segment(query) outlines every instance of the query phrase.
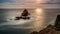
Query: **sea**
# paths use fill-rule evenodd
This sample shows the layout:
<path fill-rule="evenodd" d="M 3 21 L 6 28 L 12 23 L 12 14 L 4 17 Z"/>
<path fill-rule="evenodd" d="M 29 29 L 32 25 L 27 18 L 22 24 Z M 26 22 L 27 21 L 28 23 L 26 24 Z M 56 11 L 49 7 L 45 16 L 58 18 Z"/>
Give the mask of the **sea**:
<path fill-rule="evenodd" d="M 55 23 L 57 15 L 60 15 L 60 9 L 41 9 L 37 8 L 39 9 L 27 9 L 30 14 L 32 15 L 31 20 L 30 19 L 28 20 L 20 19 L 22 20 L 15 20 L 14 21 L 15 17 L 20 16 L 24 9 L 0 9 L 0 34 L 29 34 L 33 31 L 36 31 L 43 29 L 43 27 L 48 26 L 50 24 L 55 25 Z M 11 20 L 10 21 L 10 19 L 11 19 Z M 43 26 L 42 27 L 42 25 L 43 25 Z M 42 29 L 40 29 L 40 28 L 41 28 Z"/>

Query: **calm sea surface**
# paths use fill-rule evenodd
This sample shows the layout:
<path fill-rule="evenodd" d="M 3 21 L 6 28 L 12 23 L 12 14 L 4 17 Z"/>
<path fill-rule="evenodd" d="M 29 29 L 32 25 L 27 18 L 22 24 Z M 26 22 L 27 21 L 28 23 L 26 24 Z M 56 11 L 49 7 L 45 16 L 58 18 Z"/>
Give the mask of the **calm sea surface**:
<path fill-rule="evenodd" d="M 49 24 L 55 25 L 54 24 L 57 14 L 58 16 L 60 13 L 60 9 L 28 9 L 29 13 L 33 16 L 35 16 L 30 18 L 32 18 L 32 20 L 27 21 L 29 20 L 24 21 L 26 20 L 17 21 L 19 20 L 14 20 L 16 16 L 20 16 L 23 11 L 23 9 L 0 9 L 0 34 L 28 34 L 33 30 L 38 30 L 39 29 L 40 31 L 40 28 L 43 29 L 43 27 L 48 25 Z M 35 18 L 36 15 L 38 17 Z M 40 14 L 39 12 L 40 10 Z M 13 20 L 10 20 L 11 19 Z M 37 21 L 34 21 L 35 20 Z M 37 25 L 38 25 L 38 26 L 37 27 Z M 42 27 L 42 25 L 43 25 L 43 26 Z"/>

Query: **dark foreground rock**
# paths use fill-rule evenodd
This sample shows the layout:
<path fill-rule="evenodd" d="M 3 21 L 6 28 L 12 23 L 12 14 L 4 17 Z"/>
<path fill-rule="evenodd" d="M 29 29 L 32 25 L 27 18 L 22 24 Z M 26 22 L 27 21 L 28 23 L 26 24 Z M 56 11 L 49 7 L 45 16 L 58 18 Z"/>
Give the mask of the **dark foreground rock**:
<path fill-rule="evenodd" d="M 58 34 L 55 27 L 52 25 L 48 25 L 46 28 L 38 32 L 34 31 L 30 34 Z"/>
<path fill-rule="evenodd" d="M 34 31 L 31 33 L 29 34 L 40 34 L 38 32 Z"/>

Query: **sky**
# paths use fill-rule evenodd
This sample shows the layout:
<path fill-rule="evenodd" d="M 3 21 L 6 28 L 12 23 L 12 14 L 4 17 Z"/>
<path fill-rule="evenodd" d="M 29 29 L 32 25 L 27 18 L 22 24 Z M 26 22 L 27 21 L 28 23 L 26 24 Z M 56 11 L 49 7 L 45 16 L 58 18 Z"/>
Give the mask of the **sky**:
<path fill-rule="evenodd" d="M 0 0 L 0 3 L 12 2 L 13 1 L 7 0 Z"/>
<path fill-rule="evenodd" d="M 60 0 L 0 0 L 0 8 L 35 8 L 40 7 L 47 8 L 48 7 L 49 8 L 53 8 L 51 7 L 56 8 L 60 8 Z M 49 5 L 49 3 L 50 3 L 50 4 Z M 52 3 L 53 3 L 53 4 L 52 5 Z"/>
<path fill-rule="evenodd" d="M 15 8 L 60 8 L 60 4 L 59 3 L 60 3 L 60 0 L 56 0 L 54 1 L 52 0 L 50 1 L 50 0 L 0 0 L 0 8 L 7 8 L 7 9 L 9 8 L 12 9 L 12 8 L 15 9 Z M 34 25 L 34 26 L 37 25 L 36 27 L 41 25 L 38 25 L 39 23 L 36 22 Z M 53 17 L 53 15 L 55 15 L 56 13 L 51 13 L 53 14 L 52 17 L 54 18 L 55 16 Z M 9 22 L 9 23 L 6 23 L 6 24 L 13 24 Z M 11 13 L 9 12 L 8 14 L 9 14 L 9 17 Z M 42 12 L 42 15 L 46 15 Z M 36 11 L 37 15 L 39 14 Z M 49 15 L 50 13 L 46 14 Z M 44 18 L 44 16 L 41 17 Z M 38 17 L 36 19 L 39 19 Z M 15 22 L 13 23 L 14 25 L 16 25 L 14 24 Z M 39 12 L 40 15 L 41 13 Z M 42 21 L 45 19 L 41 20 Z M 40 10 L 38 9 L 38 11 Z M 41 24 L 41 22 L 40 23 Z M 58 10 L 59 11 L 59 10 Z M 14 11 L 15 12 L 15 11 Z M 51 11 L 50 11 L 51 12 Z M 57 12 L 57 11 L 56 11 Z M 10 13 L 10 14 L 9 13 Z M 15 15 L 15 14 L 14 14 Z M 47 18 L 48 19 L 48 18 Z M 31 20 L 30 20 L 31 21 Z M 19 24 L 19 23 L 18 23 Z M 43 23 L 42 23 L 43 24 Z M 25 26 L 25 25 L 24 26 Z"/>

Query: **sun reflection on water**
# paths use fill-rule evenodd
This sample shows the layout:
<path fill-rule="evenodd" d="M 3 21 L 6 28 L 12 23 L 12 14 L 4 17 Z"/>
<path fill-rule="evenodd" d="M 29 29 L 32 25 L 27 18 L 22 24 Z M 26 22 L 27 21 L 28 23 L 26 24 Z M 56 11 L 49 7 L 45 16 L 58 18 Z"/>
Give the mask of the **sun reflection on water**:
<path fill-rule="evenodd" d="M 39 31 L 39 28 L 41 30 L 43 28 L 44 24 L 44 16 L 45 18 L 44 10 L 42 8 L 39 8 L 35 9 L 35 20 L 33 24 L 33 27 L 34 25 L 33 31 Z"/>

